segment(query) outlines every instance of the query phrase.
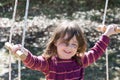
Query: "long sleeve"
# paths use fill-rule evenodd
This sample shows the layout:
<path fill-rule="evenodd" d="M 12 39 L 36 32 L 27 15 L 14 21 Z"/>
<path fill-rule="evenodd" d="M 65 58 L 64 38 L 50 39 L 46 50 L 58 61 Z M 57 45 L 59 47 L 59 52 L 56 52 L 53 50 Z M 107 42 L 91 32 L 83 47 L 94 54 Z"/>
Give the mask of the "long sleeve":
<path fill-rule="evenodd" d="M 27 57 L 23 62 L 25 65 L 27 67 L 34 70 L 42 71 L 43 73 L 47 73 L 48 68 L 48 64 L 47 60 L 44 60 L 46 59 L 41 56 L 35 56 L 30 53 L 32 52 L 28 52 L 28 56 Z"/>
<path fill-rule="evenodd" d="M 97 41 L 95 45 L 87 52 L 85 54 L 83 59 L 82 59 L 84 67 L 86 67 L 93 63 L 101 57 L 104 53 L 110 41 L 109 37 L 108 37 L 104 35 L 102 35 L 99 41 Z"/>

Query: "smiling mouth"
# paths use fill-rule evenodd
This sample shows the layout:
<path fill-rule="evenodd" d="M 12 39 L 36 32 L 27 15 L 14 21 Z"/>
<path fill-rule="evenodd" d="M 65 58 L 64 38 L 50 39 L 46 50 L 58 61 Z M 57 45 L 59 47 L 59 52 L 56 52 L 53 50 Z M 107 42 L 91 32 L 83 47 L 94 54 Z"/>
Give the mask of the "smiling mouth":
<path fill-rule="evenodd" d="M 64 50 L 64 51 L 66 54 L 70 54 L 71 52 L 70 51 L 68 52 Z"/>

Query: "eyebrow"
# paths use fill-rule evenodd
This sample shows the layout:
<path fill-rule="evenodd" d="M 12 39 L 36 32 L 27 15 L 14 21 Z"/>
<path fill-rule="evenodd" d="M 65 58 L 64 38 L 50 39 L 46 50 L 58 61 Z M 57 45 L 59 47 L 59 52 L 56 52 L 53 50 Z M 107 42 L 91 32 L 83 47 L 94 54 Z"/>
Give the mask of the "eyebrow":
<path fill-rule="evenodd" d="M 75 41 L 74 44 L 78 45 L 78 42 Z"/>

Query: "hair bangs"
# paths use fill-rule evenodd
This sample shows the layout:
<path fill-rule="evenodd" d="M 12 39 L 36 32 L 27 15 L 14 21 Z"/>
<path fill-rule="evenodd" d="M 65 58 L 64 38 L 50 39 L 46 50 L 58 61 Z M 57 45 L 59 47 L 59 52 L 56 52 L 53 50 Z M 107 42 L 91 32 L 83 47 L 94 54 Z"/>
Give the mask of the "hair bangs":
<path fill-rule="evenodd" d="M 78 34 L 77 29 L 73 28 L 72 26 L 68 26 L 68 27 L 65 28 L 64 26 L 64 28 L 61 32 L 60 37 L 62 39 L 65 41 L 69 42 L 75 35 L 77 38 Z M 67 34 L 67 38 L 63 38 L 66 36 Z"/>

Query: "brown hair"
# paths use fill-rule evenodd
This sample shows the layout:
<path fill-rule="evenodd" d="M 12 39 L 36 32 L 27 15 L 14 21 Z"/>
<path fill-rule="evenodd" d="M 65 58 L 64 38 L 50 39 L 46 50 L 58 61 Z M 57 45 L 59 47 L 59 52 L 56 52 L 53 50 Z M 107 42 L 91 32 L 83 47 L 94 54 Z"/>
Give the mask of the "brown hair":
<path fill-rule="evenodd" d="M 54 57 L 57 53 L 57 49 L 55 45 L 54 45 L 56 41 L 60 38 L 64 38 L 64 37 L 67 33 L 68 35 L 67 41 L 69 42 L 72 37 L 73 39 L 73 35 L 74 37 L 75 35 L 78 42 L 78 49 L 76 55 L 72 57 L 79 63 L 81 63 L 79 59 L 78 61 L 78 57 L 80 57 L 77 55 L 80 55 L 84 53 L 86 49 L 86 41 L 84 37 L 84 34 L 82 30 L 78 24 L 79 23 L 77 23 L 74 21 L 64 21 L 62 22 L 58 24 L 57 24 L 56 28 L 57 27 L 54 32 L 52 36 L 49 40 L 46 48 L 44 53 L 43 54 L 44 57 L 48 59 L 50 59 L 53 55 Z"/>

